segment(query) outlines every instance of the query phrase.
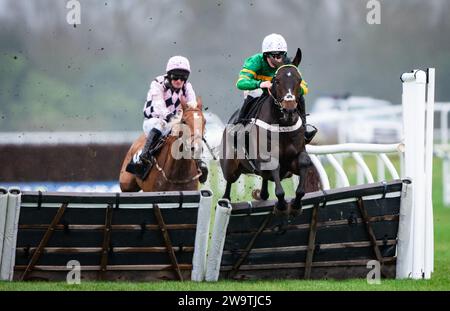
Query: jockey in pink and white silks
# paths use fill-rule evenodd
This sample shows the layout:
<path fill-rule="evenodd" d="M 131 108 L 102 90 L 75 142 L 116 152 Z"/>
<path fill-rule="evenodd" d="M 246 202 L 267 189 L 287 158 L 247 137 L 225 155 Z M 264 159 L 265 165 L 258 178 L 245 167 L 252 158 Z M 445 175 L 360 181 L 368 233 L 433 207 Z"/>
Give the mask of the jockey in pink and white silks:
<path fill-rule="evenodd" d="M 151 158 L 155 152 L 155 148 L 160 138 L 165 136 L 171 131 L 170 120 L 182 109 L 181 104 L 181 99 L 185 100 L 188 104 L 196 102 L 196 94 L 190 82 L 187 82 L 191 71 L 188 59 L 182 56 L 173 56 L 168 61 L 166 68 L 166 74 L 157 77 L 151 82 L 143 112 L 144 113 L 143 130 L 147 138 L 147 140 L 136 166 L 136 175 L 143 180 L 147 177 L 151 167 Z M 203 184 L 206 180 L 208 172 L 206 164 L 202 160 L 197 160 L 197 164 L 202 172 L 202 175 L 199 180 Z"/>

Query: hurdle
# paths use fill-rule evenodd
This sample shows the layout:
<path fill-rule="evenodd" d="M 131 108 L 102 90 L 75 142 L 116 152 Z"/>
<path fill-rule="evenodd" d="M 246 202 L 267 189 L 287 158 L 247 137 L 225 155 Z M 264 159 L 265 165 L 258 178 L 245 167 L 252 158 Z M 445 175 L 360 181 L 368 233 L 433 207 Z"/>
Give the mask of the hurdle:
<path fill-rule="evenodd" d="M 6 205 L 6 221 L 1 266 L 2 280 L 67 280 L 73 262 L 79 263 L 80 277 L 84 280 L 129 280 L 136 281 L 159 280 L 186 280 L 201 281 L 205 278 L 212 198 L 212 192 L 207 190 L 175 192 L 133 193 L 75 193 L 53 192 L 21 192 L 16 189 L 0 189 L 0 213 L 4 214 Z"/>

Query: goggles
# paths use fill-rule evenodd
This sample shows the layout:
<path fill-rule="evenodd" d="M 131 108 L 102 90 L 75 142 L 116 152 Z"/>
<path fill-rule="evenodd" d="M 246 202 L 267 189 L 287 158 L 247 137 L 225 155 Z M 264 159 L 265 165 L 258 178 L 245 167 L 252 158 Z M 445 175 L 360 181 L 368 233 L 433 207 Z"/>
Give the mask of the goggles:
<path fill-rule="evenodd" d="M 170 80 L 174 81 L 176 80 L 187 81 L 188 77 L 189 76 L 185 74 L 181 74 L 171 73 L 169 76 Z"/>
<path fill-rule="evenodd" d="M 286 55 L 286 52 L 271 52 L 267 54 L 269 55 L 268 56 L 275 59 L 282 58 Z"/>

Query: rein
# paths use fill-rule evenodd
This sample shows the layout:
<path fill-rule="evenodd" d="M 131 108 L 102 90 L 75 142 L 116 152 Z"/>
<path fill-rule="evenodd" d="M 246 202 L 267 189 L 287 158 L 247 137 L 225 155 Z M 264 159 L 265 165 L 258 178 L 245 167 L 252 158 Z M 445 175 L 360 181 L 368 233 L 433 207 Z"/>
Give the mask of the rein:
<path fill-rule="evenodd" d="M 280 111 L 284 110 L 283 109 L 281 103 L 282 102 L 279 102 L 275 96 L 274 97 L 269 87 L 268 90 L 267 88 L 269 94 L 272 98 L 273 99 L 275 104 L 280 108 Z"/>

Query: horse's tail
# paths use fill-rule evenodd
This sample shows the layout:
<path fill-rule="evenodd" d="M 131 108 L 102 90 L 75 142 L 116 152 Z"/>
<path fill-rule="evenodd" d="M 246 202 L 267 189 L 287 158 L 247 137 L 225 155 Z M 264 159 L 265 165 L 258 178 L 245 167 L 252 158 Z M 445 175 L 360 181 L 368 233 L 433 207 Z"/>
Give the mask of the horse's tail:
<path fill-rule="evenodd" d="M 312 165 L 308 167 L 306 175 L 305 192 L 305 193 L 319 191 L 322 187 L 320 180 L 320 176 L 315 166 L 313 165 Z"/>

